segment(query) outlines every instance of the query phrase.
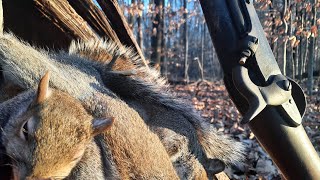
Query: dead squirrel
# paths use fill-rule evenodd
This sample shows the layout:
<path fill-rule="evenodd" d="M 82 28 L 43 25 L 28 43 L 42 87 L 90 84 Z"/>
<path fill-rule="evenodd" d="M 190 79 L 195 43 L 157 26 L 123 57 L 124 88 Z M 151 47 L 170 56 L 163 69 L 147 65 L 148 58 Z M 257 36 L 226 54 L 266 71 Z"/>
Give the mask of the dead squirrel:
<path fill-rule="evenodd" d="M 169 157 L 157 136 L 150 132 L 141 119 L 132 113 L 130 121 L 136 121 L 135 123 L 125 122 L 131 130 L 125 132 L 121 132 L 110 126 L 117 126 L 113 119 L 105 115 L 105 118 L 94 118 L 85 110 L 80 101 L 61 91 L 49 88 L 49 74 L 47 73 L 41 80 L 36 94 L 32 91 L 25 92 L 10 100 L 5 102 L 0 105 L 1 114 L 0 112 L 1 121 L 7 119 L 7 123 L 3 128 L 2 137 L 2 141 L 8 155 L 12 158 L 15 179 L 23 180 L 37 178 L 46 179 L 50 178 L 57 179 L 106 179 L 104 172 L 113 168 L 105 167 L 106 163 L 101 161 L 101 155 L 103 149 L 100 149 L 94 139 L 98 135 L 102 133 L 102 142 L 106 141 L 111 151 L 114 162 L 119 173 L 118 177 L 112 177 L 110 173 L 107 176 L 117 179 L 178 179 Z M 83 174 L 80 169 L 86 169 L 86 166 L 91 166 L 91 171 L 87 172 L 92 174 Z M 128 137 L 117 133 L 128 133 L 131 139 L 125 139 Z M 126 119 L 119 119 L 115 118 L 115 121 L 126 121 Z M 144 133 L 137 134 L 136 131 L 140 131 Z M 16 106 L 13 110 L 12 106 Z"/>
<path fill-rule="evenodd" d="M 98 116 L 102 113 L 98 108 L 103 108 L 108 101 L 119 101 L 116 96 L 118 96 L 136 110 L 154 132 L 158 134 L 166 148 L 177 171 L 180 177 L 184 179 L 192 179 L 198 170 L 201 172 L 202 166 L 199 161 L 209 170 L 218 171 L 214 168 L 210 167 L 213 158 L 218 158 L 227 163 L 233 163 L 241 160 L 243 147 L 240 143 L 234 141 L 223 135 L 218 135 L 213 127 L 202 119 L 198 114 L 194 112 L 191 106 L 185 104 L 168 92 L 166 81 L 161 78 L 157 72 L 139 65 L 139 60 L 130 52 L 128 48 L 120 48 L 116 46 L 111 42 L 102 42 L 93 43 L 91 47 L 89 43 L 82 43 L 75 45 L 80 47 L 75 47 L 71 46 L 69 54 L 64 52 L 51 54 L 45 51 L 39 50 L 21 42 L 11 35 L 5 34 L 0 40 L 0 64 L 3 70 L 3 74 L 5 83 L 12 83 L 24 89 L 28 89 L 37 85 L 38 80 L 45 70 L 51 70 L 53 74 L 51 81 L 52 87 L 62 90 L 79 100 L 93 116 Z M 122 106 L 112 105 L 115 107 L 107 106 L 115 113 L 124 113 L 125 111 Z M 97 54 L 104 58 L 108 56 L 109 58 L 99 60 L 93 56 L 91 56 Z M 80 45 L 87 49 L 89 52 L 84 52 Z M 106 102 L 96 103 L 105 98 Z M 120 63 L 121 59 L 129 64 Z M 186 161 L 189 159 L 194 159 L 194 161 Z"/>
<path fill-rule="evenodd" d="M 171 90 L 166 80 L 155 69 L 146 67 L 138 57 L 128 48 L 119 47 L 114 43 L 110 41 L 101 40 L 99 41 L 79 42 L 73 41 L 69 49 L 69 54 L 98 62 L 97 67 L 102 75 L 102 79 L 106 87 L 111 90 L 119 96 L 139 113 L 150 127 L 160 136 L 170 154 L 171 150 L 175 147 L 187 144 L 188 148 L 184 150 L 180 149 L 180 153 L 192 152 L 203 164 L 207 163 L 203 155 L 210 159 L 218 158 L 228 164 L 241 161 L 242 155 L 244 149 L 241 144 L 230 139 L 227 136 L 219 135 L 210 123 L 201 118 L 198 112 L 196 112 L 189 102 L 177 97 Z M 184 141 L 180 143 L 176 141 Z"/>

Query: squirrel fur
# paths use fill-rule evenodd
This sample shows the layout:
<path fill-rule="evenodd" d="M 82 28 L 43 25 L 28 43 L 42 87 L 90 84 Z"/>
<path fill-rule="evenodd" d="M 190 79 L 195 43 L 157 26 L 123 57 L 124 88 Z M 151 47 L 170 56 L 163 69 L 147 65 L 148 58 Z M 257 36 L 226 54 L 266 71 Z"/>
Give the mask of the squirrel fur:
<path fill-rule="evenodd" d="M 124 135 L 130 126 L 127 119 L 135 117 L 143 120 L 150 130 L 157 134 L 170 157 L 172 163 L 181 179 L 198 179 L 204 176 L 203 168 L 207 169 L 207 174 L 217 171 L 212 165 L 216 158 L 228 164 L 236 163 L 242 160 L 244 147 L 238 142 L 232 140 L 227 136 L 218 134 L 212 125 L 201 118 L 199 114 L 193 110 L 191 106 L 172 94 L 165 80 L 155 70 L 143 66 L 139 59 L 131 52 L 130 48 L 119 47 L 109 41 L 74 42 L 70 47 L 69 52 L 52 53 L 37 49 L 19 40 L 11 34 L 4 34 L 0 39 L 0 64 L 3 71 L 3 81 L 2 86 L 16 86 L 23 89 L 35 88 L 45 71 L 49 70 L 53 73 L 49 84 L 53 89 L 57 89 L 80 101 L 86 111 L 95 118 L 103 117 L 106 113 L 116 119 L 111 129 L 116 129 Z M 108 163 L 119 165 L 112 157 L 122 151 L 115 153 L 112 149 L 117 139 L 122 137 L 118 134 L 114 141 L 105 143 L 108 150 L 106 153 L 109 158 Z M 113 170 L 117 175 L 120 168 L 116 166 Z M 136 134 L 143 134 L 136 127 Z"/>
<path fill-rule="evenodd" d="M 166 127 L 182 134 L 183 130 L 189 130 L 188 134 L 184 135 L 192 141 L 190 144 L 191 151 L 196 152 L 200 154 L 204 152 L 208 158 L 216 158 L 220 159 L 226 163 L 230 164 L 241 161 L 243 157 L 243 146 L 226 136 L 217 133 L 213 126 L 200 117 L 199 113 L 195 111 L 190 102 L 176 96 L 171 90 L 166 80 L 160 74 L 157 70 L 145 66 L 139 58 L 129 48 L 118 48 L 117 44 L 109 41 L 101 40 L 99 41 L 80 42 L 73 41 L 69 49 L 69 54 L 77 56 L 98 62 L 98 69 L 100 70 L 105 86 L 111 90 L 135 109 L 141 115 L 148 125 L 155 127 Z M 110 65 L 114 57 L 118 57 L 118 59 Z M 123 74 L 120 72 L 133 72 L 130 74 Z M 191 125 L 191 127 L 184 127 L 184 125 Z"/>
<path fill-rule="evenodd" d="M 2 141 L 7 153 L 12 159 L 15 179 L 46 179 L 50 178 L 57 179 L 146 179 L 178 179 L 169 157 L 157 136 L 149 130 L 139 115 L 124 103 L 114 100 L 107 101 L 108 105 L 105 110 L 105 114 L 99 118 L 92 117 L 83 106 L 81 102 L 68 94 L 59 90 L 49 88 L 49 79 L 47 74 L 41 81 L 37 92 L 30 90 L 19 95 L 1 104 L 0 111 L 1 122 L 6 121 L 8 122 L 3 126 Z M 116 167 L 110 167 L 112 163 L 108 164 L 102 160 L 100 154 L 107 153 L 103 147 L 97 141 L 106 144 L 112 156 L 112 161 Z M 120 107 L 124 112 L 115 112 L 111 109 L 116 106 Z M 126 114 L 130 114 L 130 119 L 126 116 Z M 125 130 L 122 128 L 129 128 L 132 130 Z M 144 133 L 136 133 L 141 130 Z M 112 169 L 116 168 L 116 174 Z"/>

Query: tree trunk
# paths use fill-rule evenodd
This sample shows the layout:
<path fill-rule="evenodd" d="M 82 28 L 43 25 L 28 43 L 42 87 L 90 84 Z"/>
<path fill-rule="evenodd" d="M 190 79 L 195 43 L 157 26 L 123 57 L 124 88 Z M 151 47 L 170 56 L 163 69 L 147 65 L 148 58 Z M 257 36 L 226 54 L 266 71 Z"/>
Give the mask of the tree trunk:
<path fill-rule="evenodd" d="M 166 54 L 165 49 L 165 45 L 166 47 L 165 41 L 166 43 L 164 34 L 165 32 L 165 28 L 164 24 L 165 20 L 165 0 L 160 0 L 163 2 L 161 2 L 163 6 L 162 7 L 160 11 L 161 11 L 161 20 L 160 22 L 161 32 L 160 36 L 161 40 L 161 47 L 160 62 L 159 67 L 161 67 L 161 63 L 162 65 L 165 60 L 166 62 L 165 57 L 166 59 L 165 52 Z"/>
<path fill-rule="evenodd" d="M 292 67 L 293 71 L 293 79 L 296 79 L 296 77 L 298 74 L 298 69 L 299 53 L 300 53 L 299 46 L 295 46 L 293 50 L 294 52 L 293 56 L 294 60 Z"/>
<path fill-rule="evenodd" d="M 303 43 L 306 43 L 304 42 L 303 41 L 303 36 L 301 33 L 299 37 L 300 43 L 299 47 L 300 51 L 299 55 L 298 68 L 298 79 L 301 80 L 302 80 L 303 66 L 304 58 L 303 58 L 305 48 L 304 50 L 303 47 Z M 302 30 L 304 28 L 305 14 L 304 10 L 301 10 L 300 18 L 301 18 L 301 26 Z"/>
<path fill-rule="evenodd" d="M 288 31 L 288 25 L 285 18 L 287 11 L 288 7 L 287 9 L 287 0 L 283 0 L 283 8 L 281 12 L 280 13 L 284 28 L 284 36 L 285 40 L 284 38 L 283 49 L 283 62 L 282 66 L 283 65 L 281 70 L 282 70 L 283 75 L 286 76 L 287 57 L 287 45 L 288 39 L 287 35 Z"/>
<path fill-rule="evenodd" d="M 201 80 L 204 81 L 204 68 L 203 70 L 204 65 L 203 67 L 204 61 L 204 42 L 205 36 L 206 30 L 205 32 L 206 23 L 203 23 L 202 27 L 201 44 L 201 65 L 200 70 L 201 76 Z"/>
<path fill-rule="evenodd" d="M 163 7 L 162 0 L 156 0 L 154 1 L 155 5 L 155 9 L 156 13 L 154 16 L 152 26 L 151 46 L 152 48 L 151 60 L 152 64 L 156 69 L 160 70 L 161 54 L 161 49 L 162 41 L 161 43 L 162 33 L 163 30 L 161 26 L 162 24 L 162 9 Z"/>
<path fill-rule="evenodd" d="M 272 12 L 271 15 L 272 19 L 272 23 L 271 34 L 270 38 L 271 36 L 270 46 L 272 50 L 275 57 L 276 57 L 276 56 L 277 40 L 273 42 L 273 38 L 275 38 L 275 35 L 277 31 L 276 29 L 275 16 L 275 9 L 273 8 L 273 0 L 271 0 L 272 3 L 269 4 L 270 11 Z M 278 60 L 277 58 L 276 60 Z"/>
<path fill-rule="evenodd" d="M 294 78 L 294 67 L 293 50 L 293 45 L 290 43 L 289 42 L 287 53 L 287 60 L 286 58 L 287 66 L 287 75 L 291 77 L 292 78 Z M 288 6 L 289 4 L 288 11 L 290 14 L 290 16 L 288 26 L 288 36 L 290 39 L 288 40 L 293 40 L 290 38 L 293 38 L 293 12 L 294 12 L 291 5 L 291 0 L 288 0 Z"/>
<path fill-rule="evenodd" d="M 293 66 L 293 78 L 296 79 L 299 73 L 298 66 L 299 61 L 300 47 L 299 49 L 301 42 L 301 37 L 297 32 L 299 29 L 299 22 L 301 22 L 301 11 L 299 11 L 299 3 L 295 3 L 295 17 L 297 24 L 297 25 L 295 29 L 294 35 L 296 36 L 296 41 L 295 43 L 299 42 L 299 44 L 294 44 L 293 51 L 294 52 L 293 56 L 294 61 Z"/>
<path fill-rule="evenodd" d="M 307 84 L 308 94 L 311 95 L 312 95 L 313 85 L 313 73 L 315 57 L 314 52 L 316 40 L 316 34 L 312 34 L 310 38 L 309 54 L 308 63 L 308 77 Z M 312 26 L 316 26 L 317 24 L 316 25 L 317 18 L 316 13 L 317 15 L 315 0 L 313 0 L 313 4 L 312 13 L 313 14 L 312 21 Z"/>
<path fill-rule="evenodd" d="M 184 10 L 183 19 L 184 17 L 185 22 L 183 26 L 183 38 L 184 52 L 184 79 L 188 84 L 189 82 L 189 78 L 188 71 L 189 67 L 188 58 L 188 27 L 187 23 L 188 19 L 187 4 L 187 0 L 183 0 L 183 4 Z"/>
<path fill-rule="evenodd" d="M 319 42 L 318 38 L 316 38 L 315 47 L 314 49 L 316 53 L 315 54 L 314 69 L 314 71 L 318 71 L 318 77 L 320 77 L 320 67 L 319 54 L 319 50 L 318 52 L 319 46 Z M 318 28 L 319 30 L 319 27 Z M 320 81 L 320 78 L 319 79 Z"/>
<path fill-rule="evenodd" d="M 168 68 L 169 62 L 171 59 L 171 54 L 168 54 L 172 52 L 168 50 L 172 49 L 171 48 L 171 41 L 172 35 L 171 30 L 167 29 L 166 32 L 167 32 L 165 37 L 166 41 L 165 51 L 166 53 L 165 52 L 164 67 L 164 74 L 167 79 L 168 79 Z M 167 20 L 168 18 L 167 22 L 168 22 L 167 26 L 170 26 L 171 19 L 171 15 L 170 14 L 172 11 L 172 9 L 170 9 L 167 15 Z"/>
<path fill-rule="evenodd" d="M 131 0 L 131 12 L 129 13 L 128 24 L 130 29 L 133 30 L 134 22 L 135 15 L 134 17 L 134 15 L 135 11 L 134 13 L 134 8 L 136 4 L 136 0 Z"/>
<path fill-rule="evenodd" d="M 304 49 L 305 49 L 303 58 L 302 67 L 302 74 L 306 73 L 306 68 L 307 64 L 308 54 L 311 53 L 307 50 L 309 50 L 309 42 L 310 44 L 309 39 L 310 38 L 306 37 L 305 42 L 304 46 L 305 45 Z"/>
<path fill-rule="evenodd" d="M 141 50 L 142 49 L 143 51 L 143 40 L 142 25 L 142 13 L 140 14 L 139 12 L 137 19 L 138 30 L 137 35 L 137 42 Z M 144 10 L 140 9 L 140 4 L 141 6 L 144 2 L 140 0 L 138 0 L 138 5 L 139 11 L 143 11 Z"/>

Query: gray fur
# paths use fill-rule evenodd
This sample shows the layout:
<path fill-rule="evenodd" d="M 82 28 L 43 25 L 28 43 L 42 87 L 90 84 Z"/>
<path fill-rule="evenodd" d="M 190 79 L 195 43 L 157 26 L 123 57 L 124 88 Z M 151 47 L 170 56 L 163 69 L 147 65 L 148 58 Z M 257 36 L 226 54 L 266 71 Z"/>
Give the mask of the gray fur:
<path fill-rule="evenodd" d="M 118 101 L 118 96 L 136 110 L 154 132 L 158 134 L 167 151 L 171 148 L 172 142 L 179 147 L 177 151 L 171 155 L 171 159 L 177 170 L 183 174 L 179 169 L 184 167 L 184 172 L 193 171 L 185 167 L 193 167 L 192 161 L 186 161 L 186 159 L 194 159 L 196 165 L 199 159 L 202 163 L 206 163 L 206 159 L 213 159 L 218 158 L 229 164 L 239 162 L 243 157 L 243 146 L 224 135 L 218 135 L 213 126 L 202 119 L 197 112 L 193 110 L 192 106 L 179 99 L 170 92 L 168 85 L 164 79 L 160 77 L 157 71 L 144 67 L 139 59 L 132 53 L 130 49 L 124 48 L 119 49 L 114 43 L 101 41 L 98 48 L 94 42 L 86 43 L 73 43 L 70 48 L 70 53 L 51 54 L 47 52 L 36 49 L 27 44 L 23 43 L 12 35 L 6 34 L 0 40 L 0 64 L 3 70 L 4 79 L 6 83 L 13 83 L 25 89 L 35 87 L 45 71 L 50 70 L 52 73 L 51 86 L 66 92 L 72 96 L 80 100 L 88 110 L 96 117 L 101 116 L 105 111 L 103 103 L 96 103 L 97 99 L 94 95 L 108 96 Z M 90 60 L 89 55 L 79 57 L 79 53 L 85 49 L 94 55 L 101 50 L 106 51 L 113 56 L 117 55 L 130 60 L 134 63 L 134 71 L 137 71 L 137 75 L 124 76 L 107 67 L 109 63 Z M 187 179 L 192 179 L 193 175 L 190 172 L 189 175 L 184 175 L 180 178 Z"/>
<path fill-rule="evenodd" d="M 180 132 L 185 130 L 190 131 L 189 134 L 185 134 L 191 142 L 189 149 L 195 154 L 201 156 L 203 150 L 208 158 L 212 159 L 217 158 L 223 160 L 225 163 L 230 164 L 242 161 L 244 148 L 241 143 L 236 142 L 227 136 L 219 134 L 212 125 L 201 118 L 198 112 L 196 112 L 189 102 L 178 97 L 171 91 L 167 82 L 164 78 L 160 76 L 159 72 L 151 68 L 151 69 L 144 66 L 142 61 L 130 50 L 121 49 L 117 51 L 117 47 L 116 43 L 101 40 L 97 42 L 87 42 L 83 43 L 79 42 L 73 42 L 69 49 L 69 53 L 73 55 L 78 55 L 82 52 L 91 52 L 82 56 L 87 58 L 94 57 L 94 54 L 102 51 L 106 51 L 110 54 L 121 55 L 134 64 L 134 69 L 137 73 L 130 76 L 124 76 L 120 74 L 115 74 L 112 69 L 107 68 L 103 68 L 103 63 L 98 64 L 105 85 L 124 100 L 130 104 L 141 114 L 153 114 L 151 116 L 143 118 L 147 124 L 159 127 L 169 126 L 170 129 L 174 129 L 174 131 Z M 167 120 L 163 122 L 164 113 L 169 114 Z M 187 125 L 187 120 L 193 127 L 183 127 L 183 124 Z M 159 112 L 162 106 L 165 110 L 163 112 Z M 106 61 L 105 67 L 109 65 Z M 136 109 L 135 106 L 141 106 Z M 196 139 L 199 139 L 199 145 Z"/>
<path fill-rule="evenodd" d="M 67 180 L 73 180 L 77 179 L 84 180 L 91 180 L 96 179 L 94 180 L 114 179 L 119 179 L 119 175 L 117 171 L 112 170 L 113 165 L 105 166 L 104 167 L 103 162 L 111 162 L 109 161 L 105 161 L 101 159 L 103 157 L 100 156 L 101 150 L 96 143 L 92 142 L 88 145 L 88 146 L 83 158 L 85 161 L 83 160 L 79 162 L 77 166 L 73 169 L 71 173 L 66 179 Z M 104 171 L 109 171 L 105 173 Z M 98 157 L 102 157 L 101 158 L 96 158 Z"/>
<path fill-rule="evenodd" d="M 27 166 L 21 165 L 26 162 L 20 162 L 21 159 L 24 159 L 24 157 L 29 157 L 29 154 L 32 154 L 32 152 L 26 151 L 30 149 L 25 147 L 19 147 L 20 143 L 12 142 L 16 140 L 9 132 L 16 132 L 18 127 L 16 125 L 19 121 L 19 116 L 25 113 L 30 105 L 34 101 L 35 95 L 35 90 L 29 90 L 22 93 L 11 99 L 0 104 L 0 118 L 2 133 L 0 134 L 1 143 L 4 144 L 6 149 L 15 149 L 15 151 L 19 153 L 14 153 L 10 156 L 12 159 L 14 165 L 23 168 L 28 168 Z M 87 149 L 84 155 L 85 162 L 80 161 L 77 167 L 75 168 L 67 179 L 73 180 L 76 179 L 90 179 L 94 179 L 101 180 L 105 179 L 104 176 L 103 171 L 101 171 L 102 163 L 100 159 L 94 158 L 97 157 L 91 154 L 98 154 L 100 153 L 96 144 L 92 142 L 89 144 Z M 31 171 L 30 169 L 28 170 L 24 169 L 20 172 Z M 7 150 L 1 150 L 4 152 Z M 10 143 L 7 141 L 11 141 Z M 23 149 L 23 151 L 20 150 Z M 24 176 L 24 174 L 21 175 Z"/>
<path fill-rule="evenodd" d="M 82 144 L 85 148 L 84 154 L 73 169 L 67 179 L 73 180 L 78 179 L 95 179 L 99 180 L 106 179 L 125 179 L 129 178 L 146 179 L 177 179 L 177 177 L 168 155 L 157 136 L 150 132 L 138 114 L 121 101 L 98 93 L 90 98 L 85 105 L 88 111 L 100 116 L 110 116 L 116 119 L 111 129 L 104 133 L 95 137 L 95 141 L 88 139 L 88 144 Z M 53 100 L 47 101 L 43 104 L 33 104 L 35 99 L 35 92 L 32 90 L 21 94 L 11 99 L 0 104 L 1 113 L 0 116 L 2 121 L 6 122 L 3 128 L 1 141 L 4 145 L 6 153 L 12 158 L 14 166 L 18 170 L 18 174 L 21 180 L 28 176 L 34 175 L 33 169 L 37 164 L 33 160 L 38 159 L 35 153 L 40 152 L 41 157 L 50 157 L 54 155 L 65 163 L 70 160 L 64 158 L 66 154 L 58 154 L 66 148 L 72 149 L 77 142 L 82 139 L 83 135 L 87 137 L 88 132 L 86 128 L 90 127 L 91 118 L 86 114 L 86 119 L 78 118 L 87 113 L 79 102 L 71 99 L 66 94 L 56 95 L 61 91 L 53 90 L 52 95 Z M 44 118 L 36 118 L 35 122 L 34 130 L 29 129 L 30 136 L 35 138 L 31 138 L 27 141 L 23 141 L 19 135 L 20 129 L 23 123 L 29 116 L 42 117 Z M 41 163 L 36 172 L 41 172 L 50 173 L 51 166 L 56 168 L 57 163 L 50 164 L 51 161 L 36 161 Z M 37 145 L 40 139 L 44 139 L 44 143 L 48 146 L 43 150 L 41 150 L 43 146 Z M 46 121 L 48 126 L 42 126 L 36 123 Z M 77 129 L 83 129 L 86 131 L 76 131 L 71 128 Z M 58 145 L 62 139 L 64 143 Z M 73 144 L 69 148 L 66 144 Z M 41 166 L 42 162 L 48 166 Z M 41 132 L 47 132 L 44 136 Z M 86 139 L 80 143 L 86 143 Z M 118 109 L 124 110 L 121 113 Z M 69 105 L 64 105 L 65 101 Z M 125 170 L 123 167 L 129 167 Z M 113 161 L 117 161 L 116 165 Z"/>

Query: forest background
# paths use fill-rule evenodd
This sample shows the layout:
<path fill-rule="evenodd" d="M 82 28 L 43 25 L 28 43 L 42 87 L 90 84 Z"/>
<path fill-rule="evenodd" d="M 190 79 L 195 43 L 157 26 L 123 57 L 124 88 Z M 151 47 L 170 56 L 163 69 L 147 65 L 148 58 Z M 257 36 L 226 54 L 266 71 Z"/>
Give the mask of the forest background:
<path fill-rule="evenodd" d="M 191 99 L 196 109 L 200 110 L 203 117 L 215 125 L 219 130 L 236 138 L 245 143 L 249 149 L 246 164 L 228 168 L 227 172 L 231 179 L 279 179 L 280 175 L 270 158 L 258 144 L 254 136 L 247 127 L 239 124 L 241 117 L 229 98 L 222 82 L 223 74 L 209 34 L 205 20 L 198 0 L 118 0 L 120 5 L 149 65 L 158 69 L 169 81 L 176 92 L 180 95 Z M 308 104 L 307 110 L 303 123 L 308 134 L 317 151 L 320 152 L 320 134 L 319 130 L 320 120 L 320 105 L 319 78 L 320 66 L 319 37 L 318 30 L 320 23 L 320 0 L 254 0 L 254 4 L 271 48 L 283 74 L 297 81 L 303 88 L 307 96 Z"/>

